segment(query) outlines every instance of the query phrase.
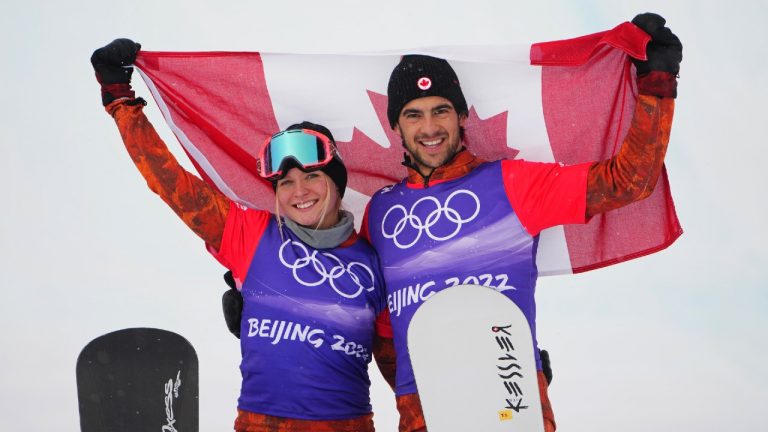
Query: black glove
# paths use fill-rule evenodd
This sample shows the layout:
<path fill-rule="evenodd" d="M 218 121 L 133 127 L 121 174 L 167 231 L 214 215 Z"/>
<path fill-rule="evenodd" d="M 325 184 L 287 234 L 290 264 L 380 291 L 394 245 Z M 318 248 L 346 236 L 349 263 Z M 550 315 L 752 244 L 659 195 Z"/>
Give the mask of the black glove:
<path fill-rule="evenodd" d="M 659 71 L 668 72 L 674 75 L 678 75 L 681 61 L 682 61 L 682 44 L 678 37 L 667 27 L 665 27 L 666 20 L 659 15 L 652 13 L 644 13 L 636 16 L 632 21 L 632 23 L 650 35 L 652 39 L 647 46 L 647 61 L 643 61 L 635 59 L 632 60 L 636 66 L 638 76 L 644 75 L 652 71 Z"/>
<path fill-rule="evenodd" d="M 134 93 L 130 86 L 131 77 L 134 67 L 123 67 L 133 65 L 141 45 L 128 39 L 116 39 L 107 45 L 94 51 L 91 57 L 91 62 L 98 81 L 101 85 L 103 106 L 107 105 L 118 98 L 125 97 L 134 98 Z"/>
<path fill-rule="evenodd" d="M 647 60 L 643 61 L 631 58 L 635 65 L 638 79 L 638 89 L 641 94 L 647 94 L 662 97 L 676 97 L 677 91 L 677 77 L 682 59 L 682 45 L 680 39 L 665 26 L 666 20 L 659 15 L 652 13 L 638 14 L 631 22 L 652 37 L 646 48 Z"/>
<path fill-rule="evenodd" d="M 236 285 L 231 271 L 229 271 L 224 274 L 225 281 L 230 288 L 222 295 L 222 302 L 224 317 L 229 331 L 239 339 L 240 337 L 240 327 L 242 316 L 243 302 L 243 298 L 240 292 L 236 289 Z"/>
<path fill-rule="evenodd" d="M 542 365 L 542 371 L 544 374 L 548 385 L 551 384 L 553 377 L 549 355 L 547 350 L 540 350 L 540 357 Z"/>

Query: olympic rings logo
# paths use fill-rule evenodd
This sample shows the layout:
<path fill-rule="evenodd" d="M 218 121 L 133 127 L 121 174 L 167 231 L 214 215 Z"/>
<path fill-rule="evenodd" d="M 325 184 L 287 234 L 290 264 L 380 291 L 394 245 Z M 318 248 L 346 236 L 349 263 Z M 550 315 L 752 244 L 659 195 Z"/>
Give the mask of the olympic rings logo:
<path fill-rule="evenodd" d="M 304 244 L 296 241 L 286 240 L 279 249 L 279 258 L 283 265 L 292 270 L 292 274 L 297 282 L 305 286 L 312 287 L 320 285 L 328 281 L 332 289 L 341 296 L 351 299 L 358 297 L 364 291 L 370 292 L 374 290 L 374 276 L 372 271 L 369 267 L 362 263 L 354 261 L 345 265 L 339 258 L 327 252 L 323 252 L 322 256 L 326 257 L 335 263 L 329 270 L 318 257 L 318 251 L 314 250 L 311 254 Z M 284 256 L 284 250 L 289 244 L 303 251 L 304 257 L 296 259 L 293 263 L 287 262 Z M 337 286 L 337 281 L 345 276 L 357 289 L 352 293 L 346 293 L 342 287 Z M 371 282 L 369 287 L 364 286 L 360 279 L 361 274 L 367 274 Z M 306 270 L 300 276 L 300 271 L 306 268 Z M 353 269 L 357 268 L 357 274 Z"/>
<path fill-rule="evenodd" d="M 409 210 L 399 204 L 392 207 L 386 212 L 382 220 L 381 227 L 382 234 L 385 238 L 392 239 L 397 247 L 401 249 L 408 249 L 417 243 L 423 234 L 436 241 L 444 241 L 456 237 L 463 225 L 475 219 L 480 211 L 480 201 L 476 194 L 468 190 L 463 189 L 455 191 L 448 196 L 443 205 L 438 199 L 432 196 L 423 197 L 412 204 Z M 455 209 L 450 206 L 452 199 L 459 195 L 467 195 L 474 200 L 475 211 L 470 215 L 464 217 Z M 437 235 L 431 230 L 443 217 L 456 226 L 450 232 L 444 235 Z M 423 222 L 416 214 L 416 208 L 424 202 L 432 202 L 435 209 L 428 213 Z M 403 234 L 409 226 L 417 232 L 411 241 L 404 244 L 401 240 Z M 391 232 L 387 232 L 385 225 L 391 215 L 399 215 L 399 219 Z"/>

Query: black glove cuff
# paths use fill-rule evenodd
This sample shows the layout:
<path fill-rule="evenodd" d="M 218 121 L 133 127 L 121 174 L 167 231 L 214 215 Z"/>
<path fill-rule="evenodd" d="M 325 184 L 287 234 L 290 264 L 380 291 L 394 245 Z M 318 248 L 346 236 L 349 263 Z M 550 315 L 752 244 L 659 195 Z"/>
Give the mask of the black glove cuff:
<path fill-rule="evenodd" d="M 140 97 L 134 99 L 132 99 L 125 102 L 126 105 L 132 106 L 139 105 L 146 106 L 147 104 L 146 100 Z"/>
<path fill-rule="evenodd" d="M 102 84 L 101 88 L 102 102 L 105 107 L 115 100 L 121 98 L 129 98 L 133 99 L 135 97 L 135 93 L 131 88 L 130 84 L 124 83 L 117 84 Z"/>
<path fill-rule="evenodd" d="M 638 94 L 657 96 L 658 97 L 667 97 L 676 98 L 677 94 L 677 78 L 673 73 L 658 71 L 653 71 L 637 77 Z"/>
<path fill-rule="evenodd" d="M 551 384 L 553 377 L 549 353 L 545 350 L 540 350 L 540 357 L 542 365 L 542 371 L 546 379 L 548 385 Z"/>

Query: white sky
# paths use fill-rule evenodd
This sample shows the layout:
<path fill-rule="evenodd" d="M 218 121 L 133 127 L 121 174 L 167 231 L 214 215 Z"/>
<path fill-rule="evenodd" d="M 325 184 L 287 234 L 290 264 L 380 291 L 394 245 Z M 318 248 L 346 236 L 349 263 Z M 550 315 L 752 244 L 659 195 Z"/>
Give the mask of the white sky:
<path fill-rule="evenodd" d="M 201 242 L 147 189 L 124 150 L 112 120 L 103 112 L 89 60 L 92 51 L 117 37 L 130 37 L 152 51 L 259 50 L 366 50 L 435 45 L 517 43 L 566 38 L 604 30 L 649 9 L 663 14 L 685 45 L 676 115 L 667 161 L 673 192 L 685 234 L 670 248 L 652 256 L 578 276 L 541 278 L 538 291 L 539 341 L 552 355 L 555 378 L 550 392 L 560 430 L 695 431 L 758 430 L 765 427 L 761 414 L 768 402 L 768 337 L 768 278 L 766 181 L 763 172 L 766 82 L 765 73 L 768 9 L 766 2 L 662 1 L 538 1 L 515 7 L 511 1 L 383 1 L 363 6 L 361 1 L 238 1 L 214 2 L 186 1 L 34 1 L 5 3 L 0 18 L 0 87 L 3 103 L 0 112 L 0 170 L 5 197 L 0 222 L 0 328 L 0 427 L 4 430 L 79 430 L 74 364 L 80 349 L 95 336 L 126 327 L 158 327 L 184 334 L 198 350 L 201 371 L 200 422 L 202 431 L 231 430 L 239 387 L 239 346 L 226 329 L 220 311 L 223 269 L 204 251 Z M 378 431 L 394 431 L 397 420 L 392 395 L 379 376 L 374 376 L 373 401 Z M 170 146 L 179 147 L 151 103 L 150 117 Z M 144 84 L 135 76 L 136 92 L 150 99 Z"/>

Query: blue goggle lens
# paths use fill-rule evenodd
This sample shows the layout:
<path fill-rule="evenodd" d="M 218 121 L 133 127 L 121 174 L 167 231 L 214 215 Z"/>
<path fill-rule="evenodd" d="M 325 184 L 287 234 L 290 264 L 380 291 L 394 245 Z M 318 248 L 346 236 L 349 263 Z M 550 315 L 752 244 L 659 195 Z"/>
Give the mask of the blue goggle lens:
<path fill-rule="evenodd" d="M 268 160 L 270 161 L 271 171 L 275 171 L 280 170 L 283 162 L 288 158 L 293 158 L 303 166 L 316 164 L 323 160 L 326 155 L 320 154 L 322 147 L 318 142 L 317 137 L 304 133 L 299 129 L 294 131 L 286 131 L 272 138 L 269 145 L 269 151 Z"/>

